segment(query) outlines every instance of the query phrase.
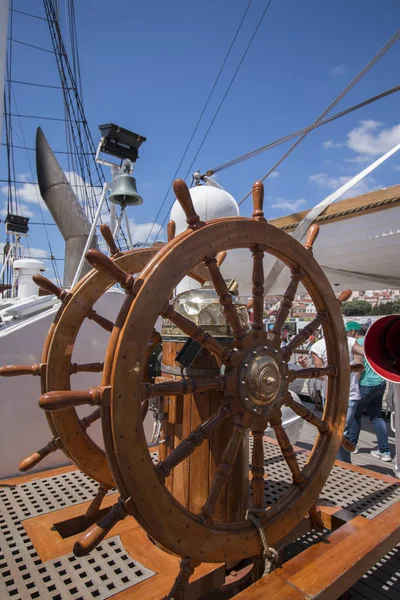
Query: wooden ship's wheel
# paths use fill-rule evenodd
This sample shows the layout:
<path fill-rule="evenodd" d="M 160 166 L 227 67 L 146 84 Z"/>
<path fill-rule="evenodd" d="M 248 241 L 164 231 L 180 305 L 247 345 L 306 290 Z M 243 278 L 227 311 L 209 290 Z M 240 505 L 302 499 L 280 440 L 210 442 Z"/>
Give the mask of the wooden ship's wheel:
<path fill-rule="evenodd" d="M 113 264 L 113 271 L 95 268 L 84 277 L 68 292 L 59 288 L 48 279 L 40 275 L 34 276 L 34 280 L 41 289 L 58 297 L 61 301 L 61 305 L 54 318 L 47 335 L 42 354 L 41 363 L 29 366 L 7 365 L 0 367 L 0 376 L 9 377 L 24 375 L 40 376 L 42 393 L 39 404 L 44 410 L 53 437 L 47 444 L 21 461 L 18 470 L 25 472 L 38 466 L 45 457 L 59 449 L 84 473 L 99 483 L 99 490 L 87 514 L 88 518 L 95 516 L 105 494 L 115 485 L 107 460 L 105 452 L 97 445 L 89 434 L 89 427 L 101 417 L 101 407 L 97 406 L 91 413 L 80 419 L 75 407 L 79 404 L 80 391 L 71 391 L 71 378 L 77 373 L 85 372 L 100 373 L 103 369 L 104 363 L 99 362 L 80 364 L 72 362 L 74 350 L 80 330 L 86 319 L 92 320 L 111 335 L 114 327 L 113 323 L 96 312 L 93 307 L 103 294 L 117 282 L 124 290 L 128 289 L 133 274 L 140 272 L 158 250 L 158 246 L 124 252 L 119 252 L 108 225 L 101 225 L 101 232 L 109 247 L 111 259 L 96 250 L 88 251 L 87 260 L 94 266 L 101 264 Z M 68 390 L 69 397 L 62 410 L 53 410 L 54 406 L 53 399 L 58 390 Z M 146 350 L 148 363 L 153 351 L 161 342 L 160 336 L 154 329 L 149 337 Z M 190 276 L 203 283 L 204 270 L 196 268 Z M 109 340 L 109 352 L 119 338 L 114 333 Z M 145 400 L 142 405 L 142 418 L 146 416 L 149 403 Z M 174 225 L 171 221 L 168 230 L 169 237 L 174 237 Z M 152 382 L 152 374 L 147 370 L 145 379 Z M 96 405 L 97 401 L 95 395 L 92 400 L 92 404 Z"/>
<path fill-rule="evenodd" d="M 68 292 L 60 289 L 49 280 L 40 275 L 34 277 L 35 282 L 48 293 L 56 295 L 62 303 L 53 320 L 45 341 L 40 364 L 29 366 L 6 365 L 0 368 L 0 376 L 37 375 L 41 377 L 42 398 L 40 404 L 46 409 L 46 393 L 55 390 L 70 390 L 72 375 L 82 372 L 102 372 L 104 363 L 99 362 L 83 364 L 72 363 L 72 358 L 78 335 L 86 318 L 95 322 L 107 332 L 112 333 L 114 324 L 96 312 L 93 307 L 98 300 L 115 282 L 114 277 L 104 272 L 93 269 Z M 73 407 L 62 410 L 45 412 L 53 437 L 45 446 L 24 459 L 19 466 L 20 471 L 25 472 L 37 466 L 46 456 L 58 449 L 62 450 L 78 468 L 101 485 L 95 503 L 97 509 L 105 494 L 114 484 L 105 453 L 88 434 L 88 428 L 100 418 L 101 408 L 97 407 L 93 412 L 81 419 Z M 156 247 L 134 250 L 123 253 L 118 250 L 107 225 L 101 225 L 101 231 L 109 246 L 113 264 L 119 271 L 121 286 L 134 273 L 139 273 L 157 251 Z M 148 341 L 147 350 L 148 355 L 161 339 L 157 333 L 153 332 Z M 92 251 L 89 257 L 94 261 L 103 255 L 97 251 Z M 146 401 L 143 406 L 143 416 L 145 416 L 147 405 Z M 71 395 L 75 398 L 80 393 L 71 391 Z M 89 512 L 95 514 L 94 505 Z"/>
<path fill-rule="evenodd" d="M 120 495 L 119 501 L 96 525 L 92 526 L 75 546 L 76 554 L 84 554 L 101 541 L 114 524 L 132 514 L 155 541 L 169 551 L 182 557 L 182 567 L 173 596 L 199 562 L 233 562 L 262 555 L 268 559 L 268 546 L 278 545 L 309 512 L 314 523 L 320 523 L 315 503 L 333 465 L 340 444 L 350 445 L 343 437 L 348 398 L 350 367 L 340 303 L 350 295 L 346 291 L 337 299 L 324 273 L 312 255 L 312 246 L 318 232 L 318 226 L 311 227 L 304 247 L 290 236 L 267 223 L 263 214 L 263 185 L 258 181 L 253 187 L 254 214 L 252 218 L 233 217 L 203 223 L 195 212 L 188 189 L 182 180 L 174 183 L 175 192 L 187 217 L 188 229 L 165 245 L 135 280 L 132 276 L 127 283 L 128 294 L 113 331 L 113 341 L 107 353 L 101 386 L 82 392 L 78 398 L 65 391 L 46 395 L 47 408 L 57 409 L 95 401 L 101 405 L 107 455 Z M 170 378 L 153 384 L 146 381 L 146 345 L 142 342 L 149 337 L 160 315 L 201 346 L 204 356 L 220 367 L 218 375 L 204 377 L 204 370 L 194 369 L 197 375 L 187 374 L 182 379 Z M 176 310 L 170 300 L 177 284 L 201 262 L 207 268 L 233 336 L 230 342 L 222 342 Z M 190 425 L 160 451 L 160 462 L 154 467 L 145 439 L 142 422 L 141 403 L 155 397 L 163 397 L 170 405 L 173 398 L 182 398 L 182 421 Z M 218 253 L 247 247 L 252 257 L 252 294 L 254 319 L 250 331 L 244 328 L 216 260 Z M 268 424 L 272 427 L 285 460 L 292 474 L 292 485 L 273 505 L 266 507 L 264 501 L 264 457 L 263 434 Z M 273 331 L 264 332 L 263 315 L 264 278 L 263 259 L 265 253 L 270 253 L 284 262 L 291 271 L 291 279 L 283 298 Z M 281 408 L 288 405 L 301 417 L 316 427 L 318 435 L 306 465 L 301 469 L 282 423 Z M 285 346 L 281 347 L 280 334 L 300 281 L 308 291 L 317 309 L 317 316 Z M 322 419 L 292 400 L 287 387 L 293 379 L 328 376 L 327 399 Z M 328 366 L 320 369 L 306 368 L 295 371 L 288 366 L 292 354 L 321 324 L 326 338 Z M 115 264 L 104 256 L 95 267 L 118 276 Z M 249 498 L 247 467 L 249 455 L 248 432 L 254 437 L 251 458 L 251 493 Z M 190 494 L 182 494 L 182 480 L 190 489 Z M 213 404 L 215 411 L 207 415 Z"/>

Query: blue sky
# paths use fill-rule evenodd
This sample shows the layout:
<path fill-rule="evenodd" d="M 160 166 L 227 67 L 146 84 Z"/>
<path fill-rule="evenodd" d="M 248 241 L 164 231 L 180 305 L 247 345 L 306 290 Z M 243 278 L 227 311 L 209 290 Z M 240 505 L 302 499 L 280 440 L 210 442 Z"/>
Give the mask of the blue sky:
<path fill-rule="evenodd" d="M 135 240 L 142 241 L 155 217 L 247 4 L 248 0 L 203 0 L 202 4 L 182 0 L 118 3 L 102 0 L 79 0 L 76 10 L 85 110 L 95 143 L 99 140 L 98 123 L 114 122 L 147 137 L 135 169 L 139 192 L 146 200 L 142 206 L 130 209 Z M 399 24 L 400 6 L 396 0 L 362 0 L 327 2 L 288 0 L 273 1 L 194 166 L 203 172 L 228 160 L 313 122 L 395 32 Z M 270 218 L 311 207 L 400 140 L 399 98 L 393 96 L 313 132 L 278 170 L 278 175 L 267 180 L 265 214 Z M 184 176 L 266 5 L 266 0 L 253 0 L 242 28 L 180 173 Z M 338 106 L 339 110 L 398 84 L 399 42 L 346 97 Z M 254 180 L 263 176 L 289 146 L 286 145 L 218 174 L 218 182 L 239 200 L 248 192 Z M 58 79 L 54 56 L 13 44 L 13 79 L 58 85 Z M 60 91 L 14 85 L 15 106 L 20 114 L 63 116 Z M 13 37 L 51 49 L 47 24 L 18 14 L 13 15 Z M 24 118 L 22 122 L 26 144 L 33 148 L 36 126 L 41 125 L 54 150 L 65 150 L 63 123 Z M 400 183 L 400 156 L 394 156 L 353 192 L 359 193 Z M 20 200 L 32 221 L 40 221 L 36 192 L 31 186 L 20 186 Z M 43 16 L 44 12 L 41 0 L 13 0 L 14 8 Z M 30 166 L 25 151 L 15 150 L 17 173 L 30 179 Z M 31 226 L 31 247 L 47 251 L 42 226 Z M 63 258 L 63 243 L 54 227 L 49 229 L 54 255 Z M 0 155 L 0 178 L 6 178 L 6 158 L 3 146 Z M 163 221 L 173 200 L 171 193 L 158 221 Z M 243 215 L 250 215 L 251 203 L 248 199 L 241 208 Z M 14 129 L 21 138 L 20 124 L 15 120 Z M 0 187 L 1 208 L 5 202 L 4 190 Z M 33 170 L 35 163 L 32 151 L 29 155 Z"/>

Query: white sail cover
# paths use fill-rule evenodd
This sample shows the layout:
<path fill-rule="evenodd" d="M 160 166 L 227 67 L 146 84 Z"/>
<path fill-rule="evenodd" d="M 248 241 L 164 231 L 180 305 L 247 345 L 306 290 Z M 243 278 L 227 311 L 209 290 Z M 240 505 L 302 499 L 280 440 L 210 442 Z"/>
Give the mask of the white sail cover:
<path fill-rule="evenodd" d="M 314 255 L 337 292 L 347 288 L 354 290 L 400 288 L 400 185 L 334 203 L 316 220 L 320 227 L 320 233 L 314 245 Z M 230 251 L 221 268 L 225 278 L 233 277 L 239 282 L 240 296 L 249 296 L 251 292 L 251 259 L 249 250 L 239 250 Z M 273 225 L 291 232 L 307 213 L 303 212 L 270 221 Z M 269 292 L 271 294 L 283 294 L 290 279 L 290 270 L 286 267 Z M 264 261 L 264 271 L 266 276 L 274 261 L 273 256 L 267 255 Z"/>

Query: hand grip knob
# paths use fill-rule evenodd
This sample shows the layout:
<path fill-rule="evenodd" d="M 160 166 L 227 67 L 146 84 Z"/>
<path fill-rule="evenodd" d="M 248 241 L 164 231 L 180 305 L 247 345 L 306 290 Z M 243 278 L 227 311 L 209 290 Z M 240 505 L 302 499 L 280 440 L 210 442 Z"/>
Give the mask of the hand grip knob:
<path fill-rule="evenodd" d="M 252 217 L 259 220 L 264 220 L 263 204 L 264 200 L 264 184 L 260 181 L 256 181 L 252 187 L 253 211 Z"/>
<path fill-rule="evenodd" d="M 200 225 L 200 218 L 197 214 L 194 208 L 191 196 L 188 188 L 185 182 L 181 179 L 176 179 L 173 184 L 173 188 L 176 196 L 186 216 L 186 220 L 189 227 L 193 229 Z"/>
<path fill-rule="evenodd" d="M 121 287 L 127 291 L 131 290 L 134 283 L 134 277 L 124 271 L 108 257 L 98 250 L 92 249 L 86 253 L 86 259 L 93 267 L 99 271 L 103 271 L 116 281 Z"/>
<path fill-rule="evenodd" d="M 352 294 L 352 290 L 346 289 L 341 292 L 338 297 L 339 302 L 342 304 L 350 299 L 350 298 Z"/>
<path fill-rule="evenodd" d="M 218 253 L 216 258 L 217 260 L 217 266 L 220 267 L 224 261 L 227 255 L 226 251 L 222 251 Z"/>
<path fill-rule="evenodd" d="M 86 555 L 96 548 L 117 523 L 125 518 L 127 514 L 122 502 L 117 502 L 104 517 L 90 527 L 86 531 L 75 544 L 73 548 L 74 556 L 81 557 Z"/>
<path fill-rule="evenodd" d="M 120 252 L 116 244 L 112 233 L 108 225 L 106 224 L 101 224 L 100 227 L 100 231 L 103 237 L 109 248 L 110 252 L 112 256 L 118 255 Z"/>
<path fill-rule="evenodd" d="M 307 250 L 311 252 L 316 239 L 319 233 L 319 226 L 316 224 L 312 224 L 310 228 L 308 229 L 304 246 Z"/>
<path fill-rule="evenodd" d="M 60 446 L 60 438 L 54 438 L 45 446 L 24 459 L 21 462 L 19 466 L 19 471 L 25 472 L 33 468 L 37 465 L 46 457 L 51 453 L 57 450 Z"/>
<path fill-rule="evenodd" d="M 41 396 L 39 403 L 40 408 L 50 411 L 55 410 L 61 410 L 67 408 L 75 407 L 88 404 L 91 405 L 96 404 L 100 404 L 101 396 L 100 388 L 96 387 L 88 390 L 80 391 L 54 391 L 48 392 Z"/>
<path fill-rule="evenodd" d="M 47 292 L 51 295 L 55 295 L 59 300 L 66 301 L 69 295 L 65 290 L 63 290 L 57 286 L 49 279 L 39 274 L 32 276 L 33 280 L 36 284 L 40 288 Z"/>
<path fill-rule="evenodd" d="M 352 452 L 354 451 L 356 447 L 354 443 L 353 443 L 345 436 L 344 435 L 341 444 L 341 446 L 345 449 L 350 452 Z"/>
<path fill-rule="evenodd" d="M 17 365 L 4 365 L 0 367 L 0 377 L 12 377 L 24 375 L 29 375 L 38 376 L 42 374 L 45 370 L 46 366 L 45 364 L 36 364 L 27 366 Z"/>
<path fill-rule="evenodd" d="M 168 242 L 175 238 L 176 232 L 176 225 L 175 221 L 171 220 L 168 222 L 167 229 L 167 236 Z"/>

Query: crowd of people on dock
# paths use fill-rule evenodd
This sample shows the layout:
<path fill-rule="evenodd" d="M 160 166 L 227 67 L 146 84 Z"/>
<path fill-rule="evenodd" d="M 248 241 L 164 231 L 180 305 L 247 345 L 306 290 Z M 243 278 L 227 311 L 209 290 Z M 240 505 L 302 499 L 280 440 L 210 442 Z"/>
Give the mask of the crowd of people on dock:
<path fill-rule="evenodd" d="M 371 451 L 371 455 L 385 462 L 391 462 L 392 458 L 389 450 L 387 425 L 382 416 L 382 405 L 386 387 L 386 381 L 378 375 L 369 365 L 364 355 L 364 343 L 367 327 L 355 321 L 348 321 L 345 326 L 347 336 L 350 364 L 363 364 L 364 368 L 360 376 L 356 371 L 351 373 L 350 378 L 349 401 L 344 434 L 355 446 L 354 454 L 358 452 L 357 446 L 361 429 L 361 418 L 365 410 L 371 422 L 376 435 L 378 448 Z M 328 363 L 325 338 L 321 337 L 318 341 L 314 342 L 309 349 L 311 359 L 315 367 L 326 367 Z M 341 446 L 337 458 L 351 464 L 351 453 Z M 327 377 L 324 376 L 322 386 L 322 403 L 325 403 L 327 388 Z"/>

